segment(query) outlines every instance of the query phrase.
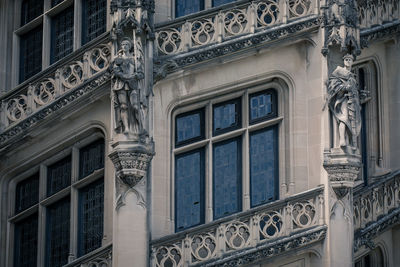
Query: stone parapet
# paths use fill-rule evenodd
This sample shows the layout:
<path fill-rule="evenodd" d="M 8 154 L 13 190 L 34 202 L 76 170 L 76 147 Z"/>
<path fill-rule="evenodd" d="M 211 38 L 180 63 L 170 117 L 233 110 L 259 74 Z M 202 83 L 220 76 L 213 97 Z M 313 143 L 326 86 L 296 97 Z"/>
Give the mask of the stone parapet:
<path fill-rule="evenodd" d="M 268 204 L 203 225 L 153 241 L 152 246 L 152 267 L 180 266 L 215 266 L 227 262 L 233 266 L 253 262 L 274 256 L 293 249 L 297 249 L 318 241 L 325 237 L 326 230 L 323 217 L 323 187 L 292 196 L 286 199 Z"/>

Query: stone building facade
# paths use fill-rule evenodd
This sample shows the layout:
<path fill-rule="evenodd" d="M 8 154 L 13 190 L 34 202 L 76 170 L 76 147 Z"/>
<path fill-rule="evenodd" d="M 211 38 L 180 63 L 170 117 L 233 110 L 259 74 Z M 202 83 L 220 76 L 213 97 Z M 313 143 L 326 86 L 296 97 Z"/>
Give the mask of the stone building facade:
<path fill-rule="evenodd" d="M 400 167 L 400 4 L 397 0 L 87 0 L 0 0 L 0 266 L 101 266 L 176 267 L 191 266 L 314 267 L 318 266 L 395 267 L 400 263 Z"/>

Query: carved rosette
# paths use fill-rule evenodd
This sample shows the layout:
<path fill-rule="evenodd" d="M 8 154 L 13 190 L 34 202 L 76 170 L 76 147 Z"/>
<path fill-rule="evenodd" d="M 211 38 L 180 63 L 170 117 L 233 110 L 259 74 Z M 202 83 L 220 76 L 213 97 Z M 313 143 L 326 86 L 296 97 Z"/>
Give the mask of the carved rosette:
<path fill-rule="evenodd" d="M 362 165 L 361 162 L 361 156 L 357 153 L 349 153 L 344 151 L 340 148 L 334 148 L 324 153 L 324 161 L 323 165 L 328 174 L 329 179 L 330 183 L 334 190 L 340 192 L 335 189 L 352 188 L 354 184 L 354 182 L 358 177 Z"/>
<path fill-rule="evenodd" d="M 137 149 L 137 146 L 130 149 L 118 150 L 113 151 L 109 156 L 113 163 L 115 168 L 116 178 L 118 178 L 122 181 L 129 187 L 133 187 L 137 185 L 142 179 L 146 177 L 149 165 L 152 159 L 154 153 L 150 150 L 142 149 Z"/>

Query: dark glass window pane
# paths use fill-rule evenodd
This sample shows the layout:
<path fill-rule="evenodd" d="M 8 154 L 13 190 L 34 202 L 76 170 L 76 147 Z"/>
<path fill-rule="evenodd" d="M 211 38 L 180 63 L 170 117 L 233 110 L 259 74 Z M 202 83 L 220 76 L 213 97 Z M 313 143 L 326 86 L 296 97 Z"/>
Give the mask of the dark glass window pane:
<path fill-rule="evenodd" d="M 37 257 L 38 235 L 38 216 L 39 215 L 35 214 L 19 222 L 15 226 L 15 242 L 14 263 L 14 267 L 32 267 L 37 266 Z"/>
<path fill-rule="evenodd" d="M 52 7 L 53 7 L 64 1 L 65 0 L 52 0 Z"/>
<path fill-rule="evenodd" d="M 79 160 L 80 162 L 80 166 L 79 177 L 82 178 L 90 174 L 96 170 L 100 169 L 104 167 L 104 140 L 102 139 L 100 140 L 95 142 L 85 147 L 80 150 L 80 156 Z"/>
<path fill-rule="evenodd" d="M 48 167 L 47 180 L 47 195 L 49 196 L 65 188 L 71 184 L 71 157 L 69 156 Z"/>
<path fill-rule="evenodd" d="M 276 126 L 274 127 L 255 132 L 250 135 L 250 179 L 251 207 L 272 201 L 277 199 L 278 195 L 278 170 L 277 168 L 278 164 L 277 138 L 276 133 L 277 129 Z"/>
<path fill-rule="evenodd" d="M 213 150 L 213 187 L 214 219 L 217 219 L 241 210 L 241 171 L 242 173 L 241 164 L 241 143 L 240 139 L 234 139 L 214 145 Z"/>
<path fill-rule="evenodd" d="M 272 118 L 277 116 L 277 105 L 276 94 L 274 90 L 268 90 L 263 92 L 250 95 L 249 99 L 249 103 L 250 113 L 249 112 L 250 119 L 250 123 L 256 123 L 268 119 Z"/>
<path fill-rule="evenodd" d="M 64 265 L 68 262 L 69 247 L 70 239 L 70 203 L 69 198 L 66 198 L 48 207 L 47 212 L 47 236 L 46 240 L 47 242 L 46 249 L 47 247 L 46 256 L 46 267 L 58 267 Z"/>
<path fill-rule="evenodd" d="M 213 0 L 213 7 L 214 7 L 225 4 L 235 1 L 236 0 Z"/>
<path fill-rule="evenodd" d="M 16 212 L 19 212 L 24 210 L 38 203 L 39 191 L 39 175 L 37 174 L 33 176 L 18 183 L 16 187 L 16 202 L 15 206 Z"/>
<path fill-rule="evenodd" d="M 74 15 L 73 10 L 74 12 L 73 5 L 65 10 L 61 13 L 52 18 L 51 55 L 51 63 L 53 63 L 64 57 L 72 52 L 73 48 L 73 31 Z"/>
<path fill-rule="evenodd" d="M 202 109 L 179 115 L 176 118 L 176 137 L 175 135 L 176 142 L 176 146 L 181 145 L 200 140 L 204 138 L 204 109 Z"/>
<path fill-rule="evenodd" d="M 213 135 L 216 135 L 230 131 L 241 127 L 241 111 L 240 98 L 235 100 L 215 105 L 213 107 Z"/>
<path fill-rule="evenodd" d="M 42 68 L 42 25 L 25 34 L 20 37 L 20 66 L 19 70 L 20 70 L 19 76 L 21 82 L 40 72 Z"/>
<path fill-rule="evenodd" d="M 176 0 L 176 17 L 178 17 L 193 13 L 197 12 L 204 9 L 204 0 Z"/>
<path fill-rule="evenodd" d="M 29 22 L 43 13 L 43 0 L 26 0 L 22 2 L 21 7 L 21 26 L 22 26 Z"/>
<path fill-rule="evenodd" d="M 176 226 L 176 231 L 180 231 L 189 227 L 204 223 L 204 149 L 194 151 L 176 156 L 175 169 L 175 202 L 176 210 L 175 214 Z"/>
<path fill-rule="evenodd" d="M 367 103 L 362 103 L 361 106 L 361 133 L 360 131 L 361 143 L 360 147 L 361 153 L 363 166 L 362 173 L 362 177 L 365 185 L 368 185 L 368 155 L 367 150 L 368 152 L 367 141 L 367 118 L 366 113 L 367 107 Z M 358 69 L 358 78 L 359 90 L 366 90 L 366 86 L 365 73 L 363 68 Z"/>
<path fill-rule="evenodd" d="M 82 40 L 83 44 L 84 44 L 94 39 L 106 31 L 106 0 L 83 0 L 83 23 Z"/>
<path fill-rule="evenodd" d="M 101 247 L 103 235 L 103 222 L 104 200 L 104 184 L 103 179 L 91 184 L 80 190 L 79 201 L 79 256 L 86 254 L 100 247 Z"/>

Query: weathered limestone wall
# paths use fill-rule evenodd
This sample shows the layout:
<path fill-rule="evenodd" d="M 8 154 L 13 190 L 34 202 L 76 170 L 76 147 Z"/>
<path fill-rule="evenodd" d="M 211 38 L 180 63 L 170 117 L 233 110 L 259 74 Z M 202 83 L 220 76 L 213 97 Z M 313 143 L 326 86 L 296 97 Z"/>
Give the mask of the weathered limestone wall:
<path fill-rule="evenodd" d="M 319 117 L 323 106 L 323 93 L 321 75 L 321 61 L 320 46 L 310 41 L 297 42 L 290 41 L 281 45 L 255 51 L 253 50 L 248 53 L 214 61 L 206 65 L 195 67 L 174 73 L 154 86 L 154 134 L 156 155 L 153 160 L 152 195 L 152 239 L 174 232 L 173 211 L 173 195 L 171 191 L 173 180 L 171 169 L 172 112 L 178 108 L 191 104 L 190 110 L 194 110 L 199 102 L 210 100 L 223 94 L 230 94 L 245 88 L 266 84 L 273 78 L 278 78 L 285 82 L 287 86 L 286 98 L 280 104 L 285 104 L 284 123 L 286 135 L 280 153 L 285 155 L 281 160 L 280 184 L 286 183 L 290 194 L 304 191 L 320 184 L 320 175 L 322 164 L 321 126 Z M 280 191 L 282 199 L 285 192 Z"/>

